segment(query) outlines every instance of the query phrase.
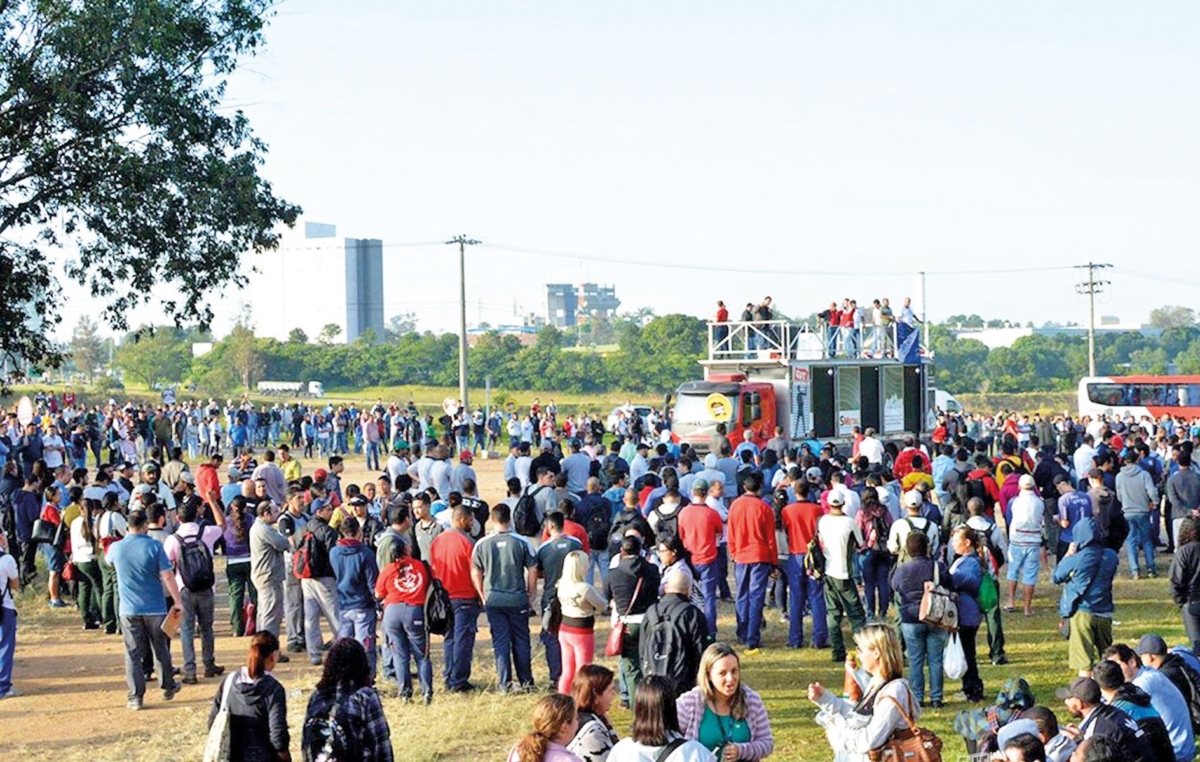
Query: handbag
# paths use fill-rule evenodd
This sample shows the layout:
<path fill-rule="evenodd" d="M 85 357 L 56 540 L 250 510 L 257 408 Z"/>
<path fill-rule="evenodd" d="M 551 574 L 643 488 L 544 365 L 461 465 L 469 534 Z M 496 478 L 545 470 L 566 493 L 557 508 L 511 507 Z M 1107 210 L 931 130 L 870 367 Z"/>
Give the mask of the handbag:
<path fill-rule="evenodd" d="M 75 580 L 76 576 L 76 568 L 73 562 L 67 561 L 64 565 L 61 575 L 62 580 L 69 582 Z"/>
<path fill-rule="evenodd" d="M 256 606 L 254 602 L 247 600 L 243 606 L 243 612 L 244 624 L 243 635 L 247 637 L 253 636 L 256 632 Z"/>
<path fill-rule="evenodd" d="M 619 618 L 610 631 L 607 638 L 605 648 L 605 656 L 614 657 L 620 656 L 623 649 L 623 643 L 627 628 L 625 617 L 629 616 L 640 591 L 643 582 L 640 578 L 637 583 L 632 597 L 624 615 Z"/>
<path fill-rule="evenodd" d="M 958 633 L 951 631 L 945 647 L 943 657 L 943 667 L 945 676 L 951 680 L 960 680 L 965 674 L 968 667 L 964 649 Z"/>
<path fill-rule="evenodd" d="M 70 536 L 70 530 L 65 521 L 60 521 L 55 527 L 55 532 L 51 543 L 54 548 L 61 552 L 65 552 L 69 544 Z"/>
<path fill-rule="evenodd" d="M 956 630 L 959 623 L 957 601 L 957 594 L 950 591 L 941 585 L 937 562 L 933 561 L 934 577 L 932 581 L 926 581 L 919 609 L 919 620 L 924 623 L 944 629 Z"/>
<path fill-rule="evenodd" d="M 868 758 L 873 762 L 941 762 L 943 741 L 933 731 L 917 726 L 896 699 L 890 696 L 882 696 L 894 703 L 908 727 L 895 730 L 881 747 L 868 751 Z"/>
<path fill-rule="evenodd" d="M 30 540 L 30 544 L 52 544 L 55 538 L 58 524 L 38 518 L 33 524 Z"/>
<path fill-rule="evenodd" d="M 233 681 L 236 675 L 232 674 L 226 677 L 222 691 L 222 698 L 220 707 L 210 727 L 203 754 L 203 762 L 226 762 L 230 759 L 231 739 L 229 697 Z"/>

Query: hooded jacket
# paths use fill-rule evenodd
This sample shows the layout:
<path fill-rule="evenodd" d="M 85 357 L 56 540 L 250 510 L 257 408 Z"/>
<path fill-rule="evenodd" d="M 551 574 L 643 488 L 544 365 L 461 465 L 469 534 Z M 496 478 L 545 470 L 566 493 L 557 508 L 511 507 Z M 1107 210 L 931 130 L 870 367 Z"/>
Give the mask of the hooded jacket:
<path fill-rule="evenodd" d="M 340 611 L 361 610 L 375 611 L 374 590 L 379 573 L 374 554 L 362 542 L 352 539 L 341 539 L 330 551 L 330 563 L 336 579 L 338 606 Z"/>
<path fill-rule="evenodd" d="M 1096 530 L 1096 524 L 1094 518 L 1084 518 L 1074 529 L 1075 552 L 1063 558 L 1056 567 L 1053 574 L 1053 581 L 1057 584 L 1064 584 L 1059 606 L 1059 614 L 1066 619 L 1079 610 L 1102 616 L 1111 616 L 1114 611 L 1112 585 L 1119 560 L 1116 552 L 1102 544 Z"/>
<path fill-rule="evenodd" d="M 1152 476 L 1145 470 L 1135 464 L 1126 464 L 1121 468 L 1116 481 L 1116 488 L 1117 496 L 1127 516 L 1147 515 L 1152 505 L 1158 501 L 1158 491 L 1154 484 Z"/>
<path fill-rule="evenodd" d="M 1160 715 L 1152 708 L 1150 696 L 1139 687 L 1131 683 L 1125 683 L 1117 688 L 1116 694 L 1108 704 L 1125 712 L 1137 725 L 1144 735 L 1144 740 L 1149 744 L 1155 760 L 1173 760 L 1175 755 L 1167 729 Z"/>

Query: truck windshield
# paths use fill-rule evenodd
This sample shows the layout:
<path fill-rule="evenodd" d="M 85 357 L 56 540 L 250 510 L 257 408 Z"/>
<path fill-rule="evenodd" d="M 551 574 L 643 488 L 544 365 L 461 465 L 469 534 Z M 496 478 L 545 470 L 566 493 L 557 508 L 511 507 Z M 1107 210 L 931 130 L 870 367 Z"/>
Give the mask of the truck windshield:
<path fill-rule="evenodd" d="M 717 423 L 710 415 L 707 404 L 707 395 L 691 394 L 680 394 L 676 401 L 673 422 L 673 429 L 680 438 L 703 450 L 707 450 L 708 441 L 715 432 Z"/>

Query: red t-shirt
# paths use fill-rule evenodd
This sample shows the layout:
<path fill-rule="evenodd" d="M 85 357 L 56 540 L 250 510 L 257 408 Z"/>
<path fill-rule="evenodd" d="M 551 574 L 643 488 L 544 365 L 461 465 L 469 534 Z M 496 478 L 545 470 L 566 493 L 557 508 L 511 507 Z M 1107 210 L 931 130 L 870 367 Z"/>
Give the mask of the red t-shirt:
<path fill-rule="evenodd" d="M 746 564 L 753 563 L 764 563 L 777 564 L 778 558 L 773 510 L 757 495 L 747 494 L 736 499 L 731 505 L 728 518 L 727 539 L 729 554 L 736 563 Z"/>
<path fill-rule="evenodd" d="M 220 480 L 217 470 L 213 465 L 205 463 L 198 468 L 196 475 L 196 492 L 205 503 L 209 503 L 209 494 L 215 491 L 219 495 L 221 487 Z"/>
<path fill-rule="evenodd" d="M 798 502 L 787 505 L 782 511 L 782 521 L 788 540 L 788 550 L 790 554 L 801 554 L 806 553 L 808 546 L 815 534 L 817 521 L 824 512 L 819 505 L 809 502 Z"/>
<path fill-rule="evenodd" d="M 403 603 L 416 606 L 424 606 L 429 580 L 424 564 L 411 558 L 405 557 L 387 565 L 377 579 L 375 595 L 383 601 L 385 606 L 397 603 Z"/>
<path fill-rule="evenodd" d="M 440 533 L 430 545 L 430 564 L 436 577 L 444 586 L 452 599 L 475 599 L 477 595 L 471 577 L 473 542 L 469 536 L 458 530 L 453 530 Z"/>
<path fill-rule="evenodd" d="M 691 552 L 693 564 L 705 565 L 715 562 L 718 552 L 718 540 L 724 528 L 722 520 L 716 510 L 703 503 L 692 503 L 680 509 L 678 524 L 679 535 L 685 547 Z"/>
<path fill-rule="evenodd" d="M 719 307 L 716 313 L 716 322 L 728 322 L 728 310 L 724 307 Z"/>
<path fill-rule="evenodd" d="M 564 519 L 563 535 L 574 537 L 581 542 L 583 552 L 590 554 L 591 550 L 587 535 L 586 529 L 580 524 L 570 519 Z M 544 529 L 541 541 L 543 544 L 549 540 L 549 535 L 548 530 Z"/>

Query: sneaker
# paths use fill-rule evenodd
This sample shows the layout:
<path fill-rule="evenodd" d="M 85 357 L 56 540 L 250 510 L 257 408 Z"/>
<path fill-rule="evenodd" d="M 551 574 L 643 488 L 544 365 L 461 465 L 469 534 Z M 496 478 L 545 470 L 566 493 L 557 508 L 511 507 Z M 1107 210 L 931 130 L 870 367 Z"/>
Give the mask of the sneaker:
<path fill-rule="evenodd" d="M 931 707 L 935 709 L 939 709 L 944 707 L 944 700 L 933 700 L 930 704 Z"/>
<path fill-rule="evenodd" d="M 219 664 L 204 668 L 204 677 L 207 678 L 216 677 L 221 675 L 225 672 L 225 668 Z"/>
<path fill-rule="evenodd" d="M 102 626 L 98 623 L 88 623 L 82 626 L 84 630 L 99 630 Z"/>
<path fill-rule="evenodd" d="M 469 682 L 462 685 L 451 687 L 447 687 L 447 692 L 464 694 L 474 692 L 478 690 L 478 686 Z"/>
<path fill-rule="evenodd" d="M 780 617 L 780 623 L 785 624 L 790 624 L 790 619 L 787 613 L 783 613 Z"/>
<path fill-rule="evenodd" d="M 0 694 L 0 700 L 17 697 L 21 696 L 22 694 L 18 689 L 14 688 L 10 688 L 10 690 L 4 694 Z"/>
<path fill-rule="evenodd" d="M 290 662 L 290 658 L 284 653 L 281 652 L 277 654 L 277 663 L 286 663 Z"/>
<path fill-rule="evenodd" d="M 49 608 L 55 609 L 66 608 L 67 604 L 63 600 L 59 599 L 54 599 L 49 602 Z"/>
<path fill-rule="evenodd" d="M 310 657 L 310 664 L 314 666 L 318 666 L 322 664 L 322 660 L 320 656 Z"/>
<path fill-rule="evenodd" d="M 127 709 L 135 711 L 139 711 L 143 709 L 143 703 L 141 699 L 131 699 L 127 701 Z"/>
<path fill-rule="evenodd" d="M 183 676 L 181 680 L 182 684 L 193 685 L 198 684 L 198 679 L 196 675 L 192 674 Z"/>
<path fill-rule="evenodd" d="M 1007 658 L 1004 654 L 996 657 L 991 660 L 993 665 L 998 666 L 1005 665 L 1009 663 Z"/>
<path fill-rule="evenodd" d="M 327 652 L 331 648 L 333 644 L 333 640 L 330 640 L 323 643 L 321 647 L 321 651 Z"/>
<path fill-rule="evenodd" d="M 304 653 L 306 649 L 303 644 L 297 644 L 289 643 L 287 646 L 287 652 L 292 653 Z"/>
<path fill-rule="evenodd" d="M 177 693 L 181 690 L 182 686 L 177 680 L 169 687 L 163 690 L 162 695 L 164 701 L 171 701 Z"/>
<path fill-rule="evenodd" d="M 423 702 L 425 706 L 429 706 L 432 702 L 433 698 L 432 693 L 427 693 L 429 694 L 424 694 L 423 698 Z"/>
<path fill-rule="evenodd" d="M 749 648 L 744 651 L 744 655 L 748 656 L 752 656 L 757 655 L 761 652 L 761 648 L 757 647 Z"/>

